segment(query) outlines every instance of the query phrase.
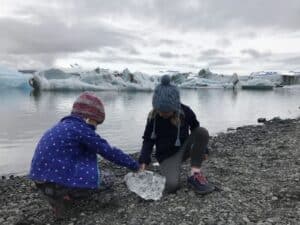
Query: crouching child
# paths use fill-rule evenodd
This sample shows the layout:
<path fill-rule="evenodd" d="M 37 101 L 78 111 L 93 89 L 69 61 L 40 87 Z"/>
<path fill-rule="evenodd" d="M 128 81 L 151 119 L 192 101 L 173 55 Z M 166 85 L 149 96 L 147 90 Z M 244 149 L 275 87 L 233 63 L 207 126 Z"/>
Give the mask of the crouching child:
<path fill-rule="evenodd" d="M 104 158 L 118 165 L 126 167 L 132 171 L 136 171 L 140 168 L 138 162 L 118 148 L 111 146 L 108 142 L 95 132 L 98 125 L 102 124 L 105 118 L 104 106 L 100 98 L 94 94 L 89 92 L 84 92 L 75 101 L 72 108 L 71 114 L 63 118 L 43 135 L 36 147 L 32 160 L 29 178 L 34 181 L 37 187 L 45 195 L 53 209 L 57 217 L 63 217 L 65 210 L 65 203 L 78 195 L 91 193 L 100 189 L 106 188 L 112 185 L 111 178 L 102 170 L 97 159 L 98 154 Z"/>

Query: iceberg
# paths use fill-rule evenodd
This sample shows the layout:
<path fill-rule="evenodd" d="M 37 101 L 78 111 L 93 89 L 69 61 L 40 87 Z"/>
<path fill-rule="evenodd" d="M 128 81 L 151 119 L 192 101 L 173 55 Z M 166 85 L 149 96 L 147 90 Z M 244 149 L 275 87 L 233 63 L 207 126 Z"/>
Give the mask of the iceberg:
<path fill-rule="evenodd" d="M 89 90 L 93 91 L 108 90 L 127 90 L 148 91 L 152 91 L 159 82 L 160 77 L 139 72 L 135 72 L 133 73 L 126 69 L 121 72 L 108 70 L 108 69 L 97 68 L 92 71 L 84 71 L 80 70 L 76 72 L 65 72 L 61 70 L 53 69 L 37 72 L 30 80 L 30 84 L 34 89 L 51 91 L 64 90 Z M 206 87 L 221 88 L 233 88 L 234 83 L 238 81 L 237 75 L 229 76 L 222 75 L 211 73 L 208 69 L 204 72 L 196 74 L 190 73 L 182 73 L 174 71 L 166 73 L 171 76 L 171 81 L 180 88 L 187 89 L 194 89 Z"/>
<path fill-rule="evenodd" d="M 131 173 L 126 174 L 124 179 L 129 190 L 135 193 L 142 198 L 146 200 L 158 200 L 162 197 L 164 188 L 165 188 L 166 178 L 154 172 L 145 170 L 145 171 L 140 172 L 136 173 L 129 172 Z"/>
<path fill-rule="evenodd" d="M 275 72 L 269 71 L 271 72 L 260 71 L 259 72 L 255 72 L 251 73 L 248 79 L 251 83 L 255 84 L 255 82 L 263 84 L 264 82 L 267 86 L 267 82 L 270 81 L 273 85 L 274 86 L 280 85 L 283 81 L 282 76 L 282 74 Z M 262 79 L 262 81 L 259 80 Z M 255 81 L 252 81 L 253 80 Z M 267 80 L 269 81 L 266 81 Z"/>
<path fill-rule="evenodd" d="M 78 90 L 88 90 L 92 91 L 111 90 L 141 90 L 147 91 L 153 90 L 155 86 L 158 82 L 158 78 L 153 77 L 139 72 L 132 73 L 127 69 L 120 73 L 116 71 L 113 72 L 105 69 L 98 68 L 93 71 L 84 71 L 69 73 L 60 70 L 54 69 L 39 72 L 34 75 L 30 80 L 30 84 L 34 89 L 43 90 L 53 91 L 62 90 L 62 91 L 69 90 L 73 91 Z"/>
<path fill-rule="evenodd" d="M 236 74 L 230 75 L 226 75 L 214 73 L 207 69 L 202 69 L 197 73 L 190 72 L 186 73 L 175 71 L 160 72 L 160 76 L 156 75 L 150 75 L 140 72 L 131 72 L 127 69 L 120 72 L 107 69 L 99 68 L 89 71 L 83 70 L 79 65 L 73 66 L 72 64 L 71 69 L 63 70 L 53 68 L 36 72 L 32 75 L 23 74 L 11 69 L 7 69 L 0 67 L 0 88 L 23 88 L 30 89 L 30 85 L 34 90 L 45 91 L 107 91 L 111 90 L 120 91 L 153 91 L 156 85 L 159 84 L 161 75 L 169 75 L 173 84 L 182 89 L 217 88 L 224 88 L 229 89 L 240 87 L 243 89 L 255 89 L 270 90 L 276 87 L 281 87 L 284 85 L 295 84 L 299 83 L 300 78 L 299 72 L 292 71 L 288 74 L 282 74 L 275 72 L 265 72 L 263 71 L 250 73 L 250 76 L 240 77 Z"/>
<path fill-rule="evenodd" d="M 194 89 L 206 87 L 209 88 L 232 88 L 237 84 L 238 80 L 237 74 L 234 74 L 231 76 L 220 74 L 213 73 L 208 69 L 202 69 L 197 73 L 199 74 L 187 73 L 174 73 L 172 76 L 172 80 L 178 87 L 186 89 Z"/>
<path fill-rule="evenodd" d="M 267 79 L 259 78 L 255 78 L 253 79 L 247 80 L 247 81 L 241 84 L 242 89 L 246 89 L 261 90 L 272 90 L 276 84 L 271 81 Z"/>
<path fill-rule="evenodd" d="M 28 81 L 32 76 L 33 75 L 23 74 L 13 69 L 7 68 L 3 66 L 0 65 L 0 89 L 7 89 L 16 88 L 25 90 L 29 90 L 31 89 L 29 84 Z"/>

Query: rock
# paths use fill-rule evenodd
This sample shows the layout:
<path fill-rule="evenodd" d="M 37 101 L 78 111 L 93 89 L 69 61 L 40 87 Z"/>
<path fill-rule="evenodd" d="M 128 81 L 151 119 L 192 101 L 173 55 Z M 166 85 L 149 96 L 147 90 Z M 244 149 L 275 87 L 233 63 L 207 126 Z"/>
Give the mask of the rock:
<path fill-rule="evenodd" d="M 228 130 L 226 131 L 230 132 L 235 131 L 235 128 L 230 127 L 226 129 Z"/>
<path fill-rule="evenodd" d="M 247 216 L 243 216 L 243 218 L 242 218 L 244 222 L 249 223 L 250 221 Z"/>
<path fill-rule="evenodd" d="M 278 200 L 278 197 L 274 196 L 270 199 L 272 199 L 274 201 Z"/>
<path fill-rule="evenodd" d="M 266 118 L 258 118 L 257 121 L 258 123 L 262 123 L 266 122 Z"/>

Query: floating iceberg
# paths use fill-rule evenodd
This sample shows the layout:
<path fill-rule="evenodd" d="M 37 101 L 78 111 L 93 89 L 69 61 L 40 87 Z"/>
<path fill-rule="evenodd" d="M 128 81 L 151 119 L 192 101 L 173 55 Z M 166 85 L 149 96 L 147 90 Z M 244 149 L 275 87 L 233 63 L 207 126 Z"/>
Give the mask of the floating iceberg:
<path fill-rule="evenodd" d="M 107 90 L 153 90 L 159 79 L 147 75 L 142 73 L 132 73 L 126 68 L 122 73 L 114 72 L 104 69 L 99 69 L 99 68 L 92 71 L 73 73 L 67 73 L 63 71 L 55 69 L 46 70 L 35 74 L 30 80 L 30 84 L 34 89 L 43 90 L 90 90 L 94 91 Z"/>
<path fill-rule="evenodd" d="M 269 72 L 261 71 L 259 72 L 255 72 L 251 73 L 248 79 L 248 81 L 254 85 L 257 83 L 259 85 L 268 84 L 268 81 L 270 81 L 274 87 L 281 84 L 283 80 L 282 78 L 282 74 L 280 74 L 276 72 Z"/>
<path fill-rule="evenodd" d="M 31 75 L 23 74 L 15 70 L 3 67 L 4 66 L 0 66 L 0 89 L 8 89 L 15 88 L 27 90 L 30 90 L 30 85 L 28 84 L 28 80 L 33 76 Z"/>
<path fill-rule="evenodd" d="M 127 69 L 121 72 L 113 71 L 98 68 L 92 71 L 80 71 L 71 73 L 67 73 L 63 71 L 55 69 L 52 69 L 36 73 L 30 81 L 31 86 L 35 89 L 44 90 L 95 90 L 93 91 L 102 90 L 130 90 L 149 91 L 154 90 L 155 86 L 159 83 L 159 76 L 152 76 L 139 72 L 132 73 Z M 233 87 L 234 81 L 238 81 L 237 75 L 233 76 L 225 76 L 211 73 L 209 70 L 203 70 L 206 71 L 198 74 L 173 72 L 168 73 L 171 77 L 172 82 L 176 84 L 180 88 L 190 89 L 195 88 L 209 87 L 228 88 Z"/>
<path fill-rule="evenodd" d="M 154 173 L 151 171 L 141 171 L 143 172 L 133 173 L 129 173 L 124 177 L 127 186 L 129 190 L 135 193 L 142 198 L 146 200 L 159 200 L 162 196 L 164 188 L 165 188 L 166 178 L 158 174 Z"/>
<path fill-rule="evenodd" d="M 241 84 L 242 89 L 246 89 L 261 90 L 272 90 L 274 88 L 275 84 L 275 83 L 270 80 L 261 78 L 255 78 L 253 79 L 247 80 L 247 81 Z"/>
<path fill-rule="evenodd" d="M 0 66 L 0 88 L 24 88 L 29 89 L 31 87 L 36 90 L 45 91 L 83 91 L 87 90 L 92 91 L 117 90 L 150 91 L 154 90 L 155 86 L 160 82 L 160 76 L 150 75 L 144 73 L 138 72 L 131 73 L 127 68 L 121 72 L 108 70 L 108 69 L 97 68 L 91 71 L 86 71 L 77 65 L 68 70 L 51 69 L 37 72 L 32 75 L 23 74 L 13 70 L 5 69 Z M 171 76 L 171 81 L 177 86 L 182 89 L 217 88 L 233 88 L 240 86 L 244 89 L 267 89 L 271 90 L 275 87 L 299 82 L 284 81 L 284 74 L 280 74 L 276 72 L 257 72 L 251 73 L 249 77 L 238 77 L 236 73 L 230 76 L 226 75 L 213 73 L 208 69 L 202 69 L 197 73 L 181 73 L 177 71 L 169 71 L 163 72 L 159 75 L 167 74 Z M 299 73 L 295 72 L 291 72 L 295 80 L 299 78 Z M 289 78 L 286 74 L 286 80 Z"/>

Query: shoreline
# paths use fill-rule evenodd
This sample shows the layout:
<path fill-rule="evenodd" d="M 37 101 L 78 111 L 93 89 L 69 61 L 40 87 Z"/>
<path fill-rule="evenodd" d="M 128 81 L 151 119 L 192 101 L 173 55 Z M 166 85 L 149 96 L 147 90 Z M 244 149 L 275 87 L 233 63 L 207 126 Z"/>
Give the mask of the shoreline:
<path fill-rule="evenodd" d="M 239 127 L 233 130 L 211 137 L 209 145 L 211 153 L 208 161 L 204 162 L 203 169 L 209 180 L 220 188 L 220 191 L 204 196 L 199 196 L 187 187 L 186 179 L 189 169 L 188 163 L 184 163 L 182 168 L 181 179 L 182 188 L 175 194 L 164 195 L 160 201 L 144 201 L 128 190 L 123 181 L 123 176 L 130 171 L 103 161 L 103 167 L 111 169 L 117 175 L 113 193 L 105 193 L 87 202 L 82 202 L 83 206 L 68 218 L 61 221 L 56 221 L 47 203 L 38 193 L 32 182 L 24 176 L 16 176 L 0 180 L 0 224 L 6 225 L 15 224 L 58 224 L 72 225 L 79 224 L 179 224 L 183 225 L 194 224 L 258 224 L 262 225 L 277 224 L 300 224 L 300 192 L 299 183 L 300 175 L 299 171 L 300 161 L 300 118 L 292 119 L 284 119 L 274 118 L 261 125 L 250 125 Z M 150 166 L 150 170 L 158 171 L 157 167 Z M 137 153 L 132 155 L 136 157 Z"/>

